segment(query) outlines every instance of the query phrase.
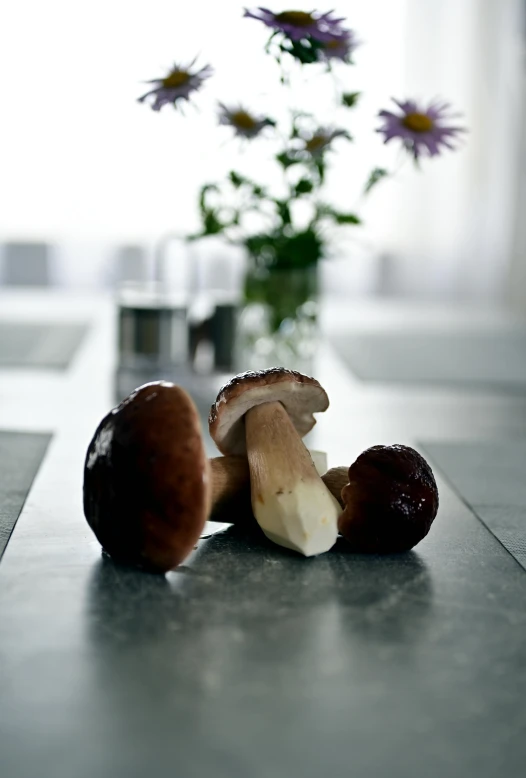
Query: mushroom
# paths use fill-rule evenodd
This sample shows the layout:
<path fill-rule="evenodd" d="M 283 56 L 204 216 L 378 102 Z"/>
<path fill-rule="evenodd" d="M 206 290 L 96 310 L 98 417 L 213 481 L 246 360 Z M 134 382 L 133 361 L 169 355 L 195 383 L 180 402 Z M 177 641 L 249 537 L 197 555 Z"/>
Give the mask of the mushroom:
<path fill-rule="evenodd" d="M 329 490 L 343 509 L 344 505 L 342 495 L 342 490 L 348 483 L 348 468 L 344 466 L 339 466 L 330 469 L 322 474 L 322 479 Z"/>
<path fill-rule="evenodd" d="M 341 490 L 345 508 L 338 522 L 339 530 L 356 552 L 377 553 L 390 553 L 406 551 L 412 548 L 426 536 L 437 513 L 439 501 L 437 486 L 431 469 L 425 459 L 414 449 L 401 445 L 375 446 L 364 451 L 350 467 L 348 473 L 349 483 Z"/>
<path fill-rule="evenodd" d="M 250 472 L 246 456 L 238 456 L 232 455 L 216 457 L 209 460 L 210 467 L 212 500 L 211 505 L 211 512 L 208 518 L 211 521 L 224 522 L 239 525 L 254 523 L 254 517 L 252 512 L 250 488 Z M 327 454 L 321 451 L 311 450 L 309 452 L 317 472 L 320 476 L 327 470 Z M 346 467 L 340 490 L 347 481 L 347 470 Z"/>
<path fill-rule="evenodd" d="M 284 368 L 273 368 L 265 371 L 244 373 L 235 377 L 221 389 L 210 413 L 209 422 L 210 434 L 223 454 L 247 455 L 250 473 L 252 507 L 255 518 L 267 537 L 276 543 L 309 556 L 321 553 L 331 548 L 337 538 L 337 519 L 342 510 L 321 479 L 301 438 L 311 430 L 315 423 L 313 413 L 325 411 L 329 404 L 325 391 L 315 379 Z"/>
<path fill-rule="evenodd" d="M 247 460 L 245 456 L 222 456 L 209 459 L 210 468 L 212 497 L 210 514 L 208 520 L 234 524 L 240 526 L 254 521 L 251 505 L 250 486 L 250 474 Z"/>
<path fill-rule="evenodd" d="M 188 394 L 181 388 L 166 382 L 148 384 L 136 390 L 102 420 L 88 448 L 84 474 L 84 511 L 89 524 L 104 549 L 114 558 L 149 569 L 164 572 L 178 565 L 190 553 L 201 534 L 210 508 L 214 519 L 239 523 L 246 517 L 253 520 L 250 497 L 250 477 L 246 457 L 218 457 L 207 462 L 202 441 L 199 414 Z M 321 470 L 326 466 L 325 452 L 311 452 Z"/>
<path fill-rule="evenodd" d="M 202 532 L 207 516 L 210 500 L 209 467 L 202 439 L 199 414 L 189 395 L 179 387 L 167 382 L 145 384 L 135 391 L 101 421 L 88 448 L 84 472 L 84 513 L 89 524 L 105 551 L 114 558 L 158 572 L 166 572 L 181 563 L 194 547 Z"/>
<path fill-rule="evenodd" d="M 376 446 L 363 452 L 351 467 L 334 467 L 322 475 L 322 480 L 344 510 L 338 521 L 339 531 L 350 543 L 354 552 L 394 553 L 411 549 L 426 536 L 437 513 L 439 498 L 434 476 L 427 462 L 414 449 L 401 445 L 389 446 Z M 215 460 L 220 468 L 223 487 L 222 516 L 212 512 L 211 521 L 227 521 L 239 525 L 255 520 L 246 506 L 249 489 L 249 469 L 244 457 L 220 457 Z M 242 511 L 232 510 L 234 495 L 244 493 L 245 506 Z"/>

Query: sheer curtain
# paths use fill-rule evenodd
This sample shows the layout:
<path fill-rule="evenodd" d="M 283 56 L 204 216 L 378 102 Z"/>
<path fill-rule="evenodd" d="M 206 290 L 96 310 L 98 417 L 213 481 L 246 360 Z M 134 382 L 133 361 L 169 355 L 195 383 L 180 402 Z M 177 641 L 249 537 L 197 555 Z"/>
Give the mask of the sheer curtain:
<path fill-rule="evenodd" d="M 390 287 L 401 292 L 467 298 L 500 298 L 506 296 L 516 220 L 523 220 L 516 197 L 522 137 L 524 38 L 523 0 L 407 0 L 406 13 L 404 91 L 408 96 L 441 95 L 464 112 L 463 122 L 470 128 L 462 151 L 423 164 L 423 175 L 415 176 L 403 170 L 398 191 L 385 192 L 384 206 L 392 216 L 383 236 L 384 250 L 389 253 Z"/>

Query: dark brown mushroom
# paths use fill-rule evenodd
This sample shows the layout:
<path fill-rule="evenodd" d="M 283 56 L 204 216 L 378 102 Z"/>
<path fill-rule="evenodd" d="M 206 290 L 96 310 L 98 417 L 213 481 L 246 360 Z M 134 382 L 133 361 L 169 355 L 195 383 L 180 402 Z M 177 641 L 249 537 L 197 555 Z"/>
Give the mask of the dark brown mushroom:
<path fill-rule="evenodd" d="M 146 384 L 136 390 L 102 420 L 88 448 L 84 472 L 84 513 L 89 524 L 105 551 L 118 560 L 159 572 L 165 572 L 179 565 L 191 551 L 201 534 L 206 520 L 210 501 L 209 467 L 202 439 L 199 414 L 189 395 L 179 387 L 167 382 Z"/>
<path fill-rule="evenodd" d="M 438 510 L 439 499 L 437 487 L 431 468 L 423 457 L 412 448 L 401 445 L 375 446 L 364 451 L 350 467 L 348 473 L 348 484 L 341 490 L 345 508 L 339 519 L 338 528 L 355 552 L 376 553 L 391 553 L 407 551 L 412 548 L 427 535 Z"/>

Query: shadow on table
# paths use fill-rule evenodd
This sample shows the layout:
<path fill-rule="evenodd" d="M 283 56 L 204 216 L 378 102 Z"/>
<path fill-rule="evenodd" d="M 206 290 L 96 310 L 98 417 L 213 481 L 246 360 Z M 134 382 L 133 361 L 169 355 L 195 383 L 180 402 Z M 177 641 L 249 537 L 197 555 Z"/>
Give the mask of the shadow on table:
<path fill-rule="evenodd" d="M 433 598 L 432 582 L 425 563 L 415 552 L 389 556 L 368 556 L 349 553 L 342 538 L 330 552 L 319 557 L 305 559 L 268 541 L 258 529 L 229 528 L 202 541 L 185 564 L 167 576 L 151 575 L 115 564 L 110 558 L 104 556 L 93 572 L 89 594 L 89 620 L 92 639 L 110 649 L 123 643 L 148 650 L 160 642 L 171 644 L 180 652 L 188 642 L 188 651 L 200 653 L 195 644 L 196 634 L 203 638 L 215 630 L 221 632 L 227 643 L 234 634 L 241 634 L 244 647 L 257 640 L 267 628 L 278 632 L 286 630 L 286 623 L 294 622 L 296 631 L 293 650 L 297 652 L 302 633 L 314 631 L 329 609 L 336 614 L 341 628 L 352 632 L 352 643 L 381 641 L 412 643 L 421 637 L 432 608 Z M 286 642 L 283 647 L 284 657 L 288 650 Z"/>
<path fill-rule="evenodd" d="M 393 557 L 356 557 L 340 547 L 318 558 L 305 559 L 272 544 L 262 536 L 232 527 L 205 540 L 183 566 L 167 576 L 157 576 L 122 567 L 105 557 L 96 565 L 89 585 L 87 615 L 93 687 L 100 706 L 98 712 L 100 736 L 97 748 L 116 754 L 121 768 L 134 778 L 150 765 L 174 766 L 193 774 L 250 775 L 255 757 L 267 759 L 261 732 L 272 730 L 272 739 L 286 732 L 293 733 L 290 745 L 285 737 L 281 747 L 294 753 L 307 732 L 337 731 L 337 709 L 351 705 L 354 717 L 371 700 L 381 699 L 392 683 L 402 687 L 414 671 L 415 653 L 428 632 L 433 600 L 431 579 L 423 561 L 414 553 Z"/>

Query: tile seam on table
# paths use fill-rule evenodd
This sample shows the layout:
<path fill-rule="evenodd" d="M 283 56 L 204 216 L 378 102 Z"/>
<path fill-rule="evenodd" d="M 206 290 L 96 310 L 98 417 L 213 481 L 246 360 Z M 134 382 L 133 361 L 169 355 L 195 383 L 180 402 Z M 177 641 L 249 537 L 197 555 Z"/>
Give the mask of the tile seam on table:
<path fill-rule="evenodd" d="M 451 490 L 467 509 L 479 522 L 486 530 L 498 543 L 521 569 L 523 572 L 526 568 L 526 566 L 520 561 L 516 557 L 503 542 L 490 528 L 477 512 L 476 506 L 472 505 L 464 496 L 459 489 L 451 480 L 450 476 L 446 474 L 442 467 L 438 464 L 424 444 L 416 441 L 417 445 L 424 450 L 436 469 L 439 471 L 443 479 L 448 485 Z M 487 505 L 478 504 L 478 508 L 487 507 L 518 507 L 520 506 Z"/>

